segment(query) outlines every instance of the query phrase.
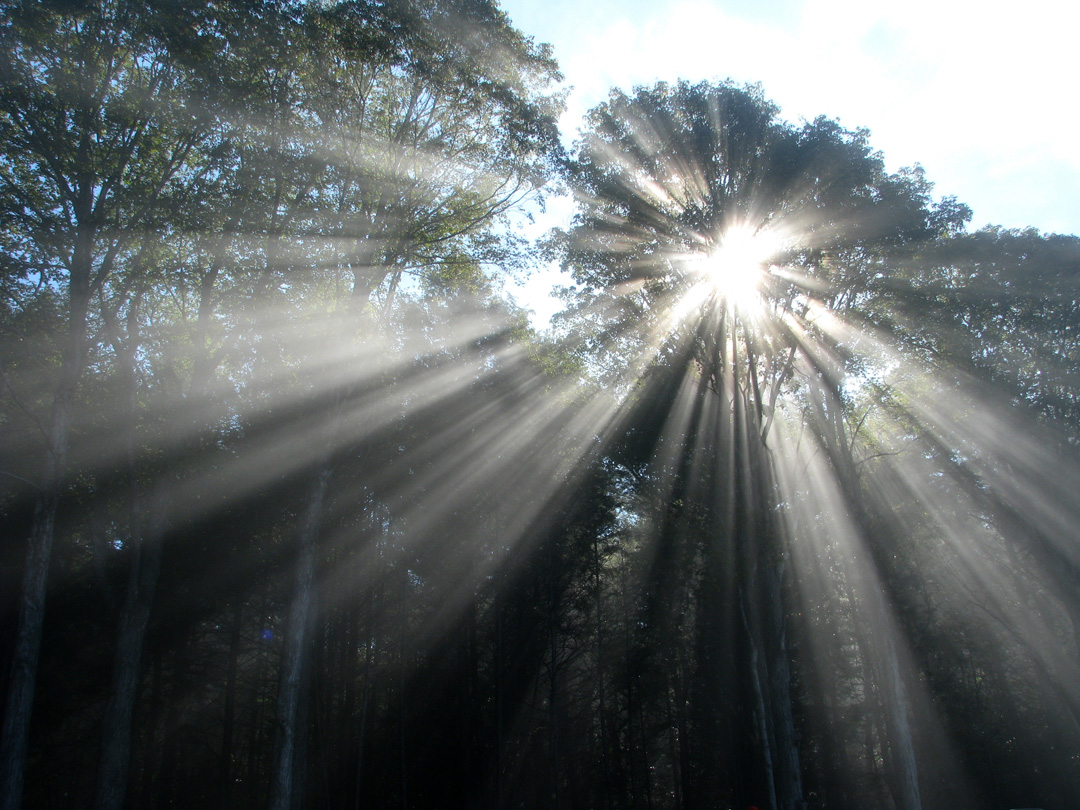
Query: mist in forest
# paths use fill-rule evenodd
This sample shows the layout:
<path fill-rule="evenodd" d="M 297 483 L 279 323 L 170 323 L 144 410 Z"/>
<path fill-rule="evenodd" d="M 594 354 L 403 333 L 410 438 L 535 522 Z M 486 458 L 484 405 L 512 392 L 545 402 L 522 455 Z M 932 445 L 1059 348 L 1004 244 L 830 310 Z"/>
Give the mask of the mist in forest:
<path fill-rule="evenodd" d="M 994 227 L 970 230 L 971 208 L 935 189 L 920 166 L 889 172 L 869 133 L 824 117 L 791 123 L 758 85 L 683 81 L 614 91 L 587 114 L 573 143 L 558 129 L 565 99 L 557 61 L 487 0 L 171 3 L 94 1 L 0 3 L 0 384 L 0 688 L 0 808 L 533 808 L 605 810 L 1070 807 L 1080 804 L 1080 344 L 1080 237 Z M 539 333 L 505 290 L 555 262 L 569 279 L 549 328 Z M 569 194 L 574 218 L 537 239 L 525 222 Z"/>

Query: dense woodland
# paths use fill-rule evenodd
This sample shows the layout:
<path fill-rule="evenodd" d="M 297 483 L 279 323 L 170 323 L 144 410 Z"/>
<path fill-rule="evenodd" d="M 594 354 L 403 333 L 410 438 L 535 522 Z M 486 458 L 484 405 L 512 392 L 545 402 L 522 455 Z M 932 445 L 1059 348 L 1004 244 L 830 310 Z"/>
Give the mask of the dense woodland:
<path fill-rule="evenodd" d="M 4 0 L 0 5 L 0 656 L 0 808 L 172 808 L 527 808 L 619 810 L 1080 807 L 1080 238 L 997 228 L 969 231 L 970 209 L 953 198 L 938 199 L 920 167 L 889 173 L 867 134 L 824 117 L 792 125 L 756 86 L 677 83 L 616 92 L 590 113 L 573 145 L 559 129 L 561 76 L 550 51 L 514 29 L 492 0 L 219 0 Z M 773 235 L 759 288 L 746 300 L 706 278 L 702 263 L 734 233 Z M 550 330 L 537 334 L 501 284 L 554 260 L 574 276 Z M 533 242 L 522 235 L 547 198 L 570 193 L 577 200 L 573 224 Z"/>

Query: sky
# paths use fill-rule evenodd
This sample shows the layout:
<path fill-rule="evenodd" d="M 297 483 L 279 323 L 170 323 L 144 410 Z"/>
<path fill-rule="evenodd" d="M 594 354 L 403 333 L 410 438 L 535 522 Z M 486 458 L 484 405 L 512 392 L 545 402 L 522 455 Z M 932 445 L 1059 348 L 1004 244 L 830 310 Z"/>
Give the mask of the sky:
<path fill-rule="evenodd" d="M 765 96 L 780 106 L 782 117 L 794 123 L 826 114 L 850 129 L 867 128 L 891 171 L 920 162 L 939 196 L 954 195 L 973 209 L 972 229 L 992 224 L 1010 228 L 1034 227 L 1044 232 L 1080 234 L 1080 104 L 1080 61 L 1076 57 L 1075 32 L 1080 29 L 1080 5 L 1061 0 L 1028 0 L 1023 4 L 948 0 L 666 0 L 500 0 L 517 29 L 539 41 L 551 44 L 571 91 L 562 124 L 565 138 L 572 142 L 585 112 L 606 97 L 609 90 L 683 79 L 761 83 Z M 553 276 L 549 271 L 534 278 L 523 296 L 544 323 L 549 305 L 541 299 Z M 554 220 L 567 215 L 570 206 L 554 205 Z"/>

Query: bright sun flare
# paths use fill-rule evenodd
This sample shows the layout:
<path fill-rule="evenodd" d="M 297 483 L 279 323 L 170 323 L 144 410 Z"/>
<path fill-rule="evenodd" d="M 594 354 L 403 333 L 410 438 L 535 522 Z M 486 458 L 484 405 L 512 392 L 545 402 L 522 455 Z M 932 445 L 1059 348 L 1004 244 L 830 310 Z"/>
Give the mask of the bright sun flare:
<path fill-rule="evenodd" d="M 700 265 L 703 274 L 716 293 L 730 303 L 742 307 L 760 302 L 760 288 L 766 271 L 764 266 L 776 249 L 767 236 L 748 227 L 736 227 L 727 231 L 716 248 L 703 258 Z"/>

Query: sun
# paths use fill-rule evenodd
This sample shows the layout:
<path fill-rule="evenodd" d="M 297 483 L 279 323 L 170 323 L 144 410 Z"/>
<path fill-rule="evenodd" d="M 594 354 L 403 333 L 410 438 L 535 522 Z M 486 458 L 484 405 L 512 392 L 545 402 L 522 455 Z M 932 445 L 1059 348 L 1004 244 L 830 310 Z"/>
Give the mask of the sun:
<path fill-rule="evenodd" d="M 775 241 L 765 233 L 746 226 L 737 226 L 727 230 L 719 240 L 717 246 L 700 258 L 696 265 L 704 283 L 710 286 L 713 293 L 735 307 L 745 309 L 759 304 L 761 300 L 761 287 L 767 274 L 767 264 L 778 248 Z"/>

